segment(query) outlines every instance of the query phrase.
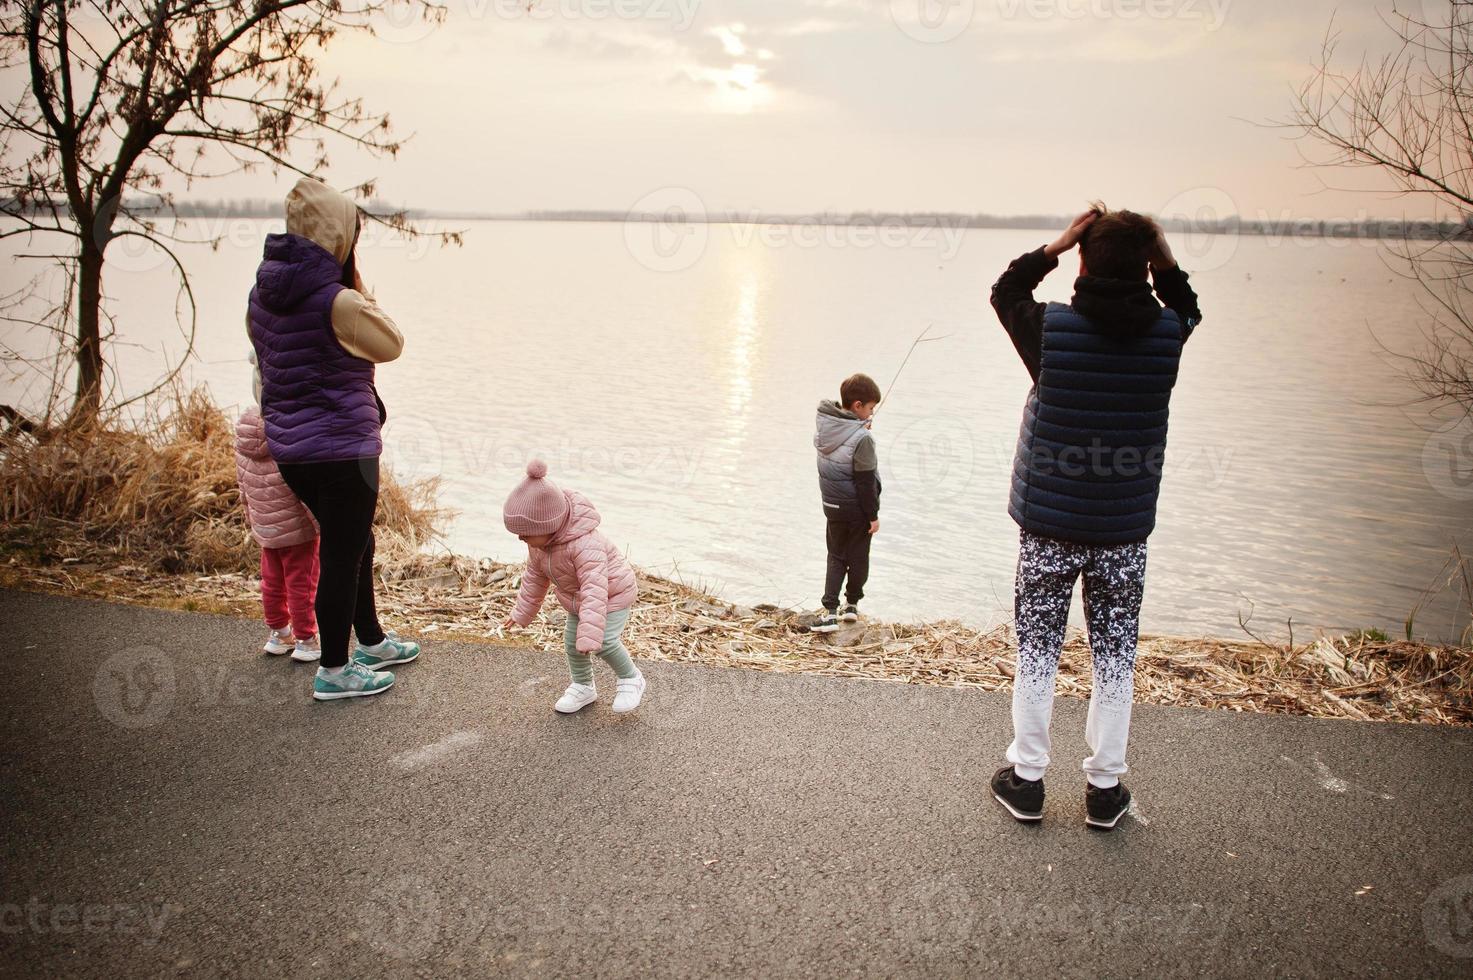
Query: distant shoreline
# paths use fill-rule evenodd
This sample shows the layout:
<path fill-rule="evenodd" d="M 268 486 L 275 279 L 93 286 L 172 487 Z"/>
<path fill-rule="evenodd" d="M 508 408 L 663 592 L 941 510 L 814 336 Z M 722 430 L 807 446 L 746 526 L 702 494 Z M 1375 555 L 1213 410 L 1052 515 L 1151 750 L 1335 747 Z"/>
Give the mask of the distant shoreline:
<path fill-rule="evenodd" d="M 380 216 L 401 215 L 411 221 L 595 222 L 600 223 L 648 222 L 678 224 L 806 226 L 823 227 L 980 229 L 1056 231 L 1067 226 L 1070 216 L 1033 214 L 1019 215 L 878 211 L 787 213 L 740 210 L 689 212 L 680 206 L 663 211 L 627 210 L 535 210 L 497 213 L 450 209 L 399 208 L 382 202 L 370 202 L 365 210 Z M 1173 234 L 1202 234 L 1378 240 L 1473 241 L 1473 216 L 1463 222 L 1368 218 L 1342 219 L 1248 218 L 1235 215 L 1190 221 L 1170 217 L 1161 223 Z M 143 217 L 206 218 L 283 219 L 283 202 L 266 200 L 181 201 L 169 206 L 142 199 L 130 203 L 130 211 Z M 0 215 L 46 214 L 34 205 L 22 209 L 13 201 L 0 202 Z"/>

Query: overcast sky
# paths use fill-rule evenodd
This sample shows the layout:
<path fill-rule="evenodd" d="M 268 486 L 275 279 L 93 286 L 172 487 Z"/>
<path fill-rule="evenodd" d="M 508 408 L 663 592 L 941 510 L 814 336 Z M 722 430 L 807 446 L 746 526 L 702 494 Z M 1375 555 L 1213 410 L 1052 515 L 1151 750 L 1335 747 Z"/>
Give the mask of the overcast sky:
<path fill-rule="evenodd" d="M 388 26 L 382 39 L 345 35 L 330 46 L 322 68 L 415 136 L 398 160 L 375 163 L 338 154 L 328 178 L 342 186 L 378 174 L 383 197 L 416 206 L 497 211 L 576 208 L 627 209 L 664 187 L 689 188 L 711 212 L 925 209 L 1006 214 L 1070 212 L 1092 198 L 1156 213 L 1202 209 L 1261 217 L 1423 216 L 1426 202 L 1388 195 L 1324 191 L 1322 183 L 1366 187 L 1368 176 L 1302 169 L 1294 144 L 1264 125 L 1287 114 L 1292 87 L 1306 78 L 1333 18 L 1346 56 L 1385 49 L 1391 0 L 854 0 L 538 0 L 529 14 L 513 0 L 448 0 L 449 17 L 433 32 L 414 19 Z M 277 190 L 263 175 L 230 191 Z M 1442 6 L 1440 0 L 1410 0 L 1415 11 Z"/>

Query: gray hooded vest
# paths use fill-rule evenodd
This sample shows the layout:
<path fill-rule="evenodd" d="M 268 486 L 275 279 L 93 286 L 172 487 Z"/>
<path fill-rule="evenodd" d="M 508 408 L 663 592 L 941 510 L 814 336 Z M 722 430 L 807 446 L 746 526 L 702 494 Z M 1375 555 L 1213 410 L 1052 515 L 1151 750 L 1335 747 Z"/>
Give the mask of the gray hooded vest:
<path fill-rule="evenodd" d="M 830 399 L 820 402 L 816 416 L 816 430 L 813 442 L 817 452 L 817 466 L 824 513 L 830 520 L 858 522 L 865 521 L 854 476 L 855 457 L 862 443 L 873 438 L 865 423 Z M 863 455 L 873 460 L 873 445 L 865 448 Z M 880 492 L 876 475 L 876 496 Z"/>

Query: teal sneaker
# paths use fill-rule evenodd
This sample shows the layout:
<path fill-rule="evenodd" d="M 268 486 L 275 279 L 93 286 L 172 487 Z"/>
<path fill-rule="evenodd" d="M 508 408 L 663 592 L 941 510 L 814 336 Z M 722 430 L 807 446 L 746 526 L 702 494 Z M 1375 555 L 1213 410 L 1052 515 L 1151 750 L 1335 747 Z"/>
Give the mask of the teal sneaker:
<path fill-rule="evenodd" d="M 414 661 L 420 654 L 420 647 L 417 643 L 401 640 L 393 632 L 386 632 L 384 642 L 372 647 L 366 647 L 360 643 L 356 646 L 352 656 L 353 662 L 374 670 L 380 670 L 387 667 L 405 664 Z"/>
<path fill-rule="evenodd" d="M 314 679 L 313 698 L 317 700 L 331 700 L 374 695 L 383 692 L 394 684 L 395 678 L 392 673 L 375 671 L 355 662 L 350 662 L 338 676 L 328 676 L 320 667 Z"/>

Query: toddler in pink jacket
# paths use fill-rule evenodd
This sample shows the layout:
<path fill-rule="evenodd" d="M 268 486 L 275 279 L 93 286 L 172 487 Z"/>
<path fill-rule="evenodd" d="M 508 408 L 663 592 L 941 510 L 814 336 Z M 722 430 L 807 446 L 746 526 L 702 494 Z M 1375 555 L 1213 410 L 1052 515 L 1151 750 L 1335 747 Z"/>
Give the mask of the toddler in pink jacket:
<path fill-rule="evenodd" d="M 243 412 L 236 425 L 236 463 L 241 495 L 253 537 L 261 546 L 261 591 L 264 614 L 270 633 L 263 650 L 277 656 L 291 651 L 293 661 L 314 662 L 321 657 L 314 606 L 319 573 L 318 546 L 318 527 L 310 512 L 285 483 L 267 447 L 263 420 L 258 409 L 253 407 Z"/>
<path fill-rule="evenodd" d="M 515 606 L 502 626 L 528 626 L 536 616 L 550 585 L 567 614 L 564 642 L 572 683 L 554 706 L 559 713 L 573 714 L 597 699 L 591 657 L 596 654 L 612 668 L 618 677 L 612 710 L 620 714 L 638 708 L 647 683 L 619 639 L 636 598 L 635 573 L 617 549 L 598 529 L 601 518 L 590 502 L 579 493 L 561 489 L 546 478 L 547 468 L 542 460 L 533 460 L 527 467 L 527 476 L 510 494 L 503 509 L 504 525 L 529 546 L 528 561 Z"/>

